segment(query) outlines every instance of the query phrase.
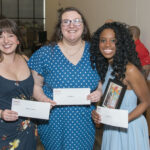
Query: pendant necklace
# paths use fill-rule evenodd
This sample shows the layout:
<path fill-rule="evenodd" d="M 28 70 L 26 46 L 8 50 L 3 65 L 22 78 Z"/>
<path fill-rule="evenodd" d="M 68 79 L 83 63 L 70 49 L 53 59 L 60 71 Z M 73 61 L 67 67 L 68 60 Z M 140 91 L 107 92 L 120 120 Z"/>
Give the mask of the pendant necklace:
<path fill-rule="evenodd" d="M 15 81 L 15 85 L 18 86 L 19 86 L 19 81 Z"/>

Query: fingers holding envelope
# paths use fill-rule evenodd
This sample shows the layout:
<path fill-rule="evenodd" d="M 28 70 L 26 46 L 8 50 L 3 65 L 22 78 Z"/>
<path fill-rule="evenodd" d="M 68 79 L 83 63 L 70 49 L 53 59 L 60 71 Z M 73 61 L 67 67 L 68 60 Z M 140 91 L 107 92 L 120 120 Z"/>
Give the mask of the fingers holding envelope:
<path fill-rule="evenodd" d="M 93 91 L 93 92 L 87 96 L 87 99 L 92 101 L 90 102 L 96 102 L 100 101 L 100 99 L 102 95 L 102 93 L 98 90 L 97 90 Z"/>
<path fill-rule="evenodd" d="M 92 118 L 94 122 L 94 123 L 99 124 L 100 124 L 101 120 L 101 119 L 100 115 L 95 111 L 97 110 L 93 110 L 92 113 Z"/>

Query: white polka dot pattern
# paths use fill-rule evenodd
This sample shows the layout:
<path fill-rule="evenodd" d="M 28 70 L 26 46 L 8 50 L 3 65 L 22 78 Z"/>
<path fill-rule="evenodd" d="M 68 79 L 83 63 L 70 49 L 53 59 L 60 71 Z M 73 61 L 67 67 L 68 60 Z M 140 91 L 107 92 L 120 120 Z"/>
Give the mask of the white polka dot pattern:
<path fill-rule="evenodd" d="M 46 46 L 41 48 L 33 54 L 28 63 L 28 64 L 31 69 L 36 71 L 44 77 L 44 84 L 43 89 L 46 95 L 52 99 L 53 99 L 53 88 L 90 88 L 92 92 L 98 86 L 99 77 L 96 71 L 91 68 L 90 59 L 89 48 L 90 44 L 86 42 L 86 43 L 83 55 L 81 59 L 77 65 L 73 65 L 73 64 L 69 62 L 60 50 L 59 46 L 57 45 L 52 48 L 51 46 Z M 94 104 L 90 106 L 60 106 L 54 107 L 51 111 L 50 115 L 50 119 L 48 122 L 44 122 L 40 125 L 38 127 L 39 134 L 44 145 L 46 150 L 92 150 L 94 142 L 95 128 L 91 118 L 91 112 L 94 108 Z"/>

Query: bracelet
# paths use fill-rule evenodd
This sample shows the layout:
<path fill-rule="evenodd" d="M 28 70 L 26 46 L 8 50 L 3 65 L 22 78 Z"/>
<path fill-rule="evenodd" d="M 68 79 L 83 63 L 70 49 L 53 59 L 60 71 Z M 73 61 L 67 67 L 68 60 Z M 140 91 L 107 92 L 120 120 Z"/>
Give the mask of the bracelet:
<path fill-rule="evenodd" d="M 2 114 L 3 110 L 1 110 L 0 113 L 0 119 L 2 119 Z"/>

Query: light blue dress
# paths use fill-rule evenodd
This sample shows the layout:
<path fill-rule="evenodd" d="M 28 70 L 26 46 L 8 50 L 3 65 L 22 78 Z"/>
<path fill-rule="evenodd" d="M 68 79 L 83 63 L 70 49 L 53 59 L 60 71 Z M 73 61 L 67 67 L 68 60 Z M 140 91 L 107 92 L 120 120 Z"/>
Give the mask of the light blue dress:
<path fill-rule="evenodd" d="M 102 146 L 101 150 L 148 150 L 150 149 L 149 147 L 148 132 L 148 128 L 146 120 L 144 116 L 142 115 L 137 118 L 129 123 L 128 129 L 121 128 L 109 126 L 110 125 L 104 125 L 104 129 L 102 141 Z M 133 90 L 127 90 L 123 99 L 120 109 L 127 110 L 130 112 L 137 107 L 137 97 L 134 92 Z M 108 71 L 105 79 L 105 83 L 103 85 L 103 92 L 106 87 L 109 78 L 114 78 L 111 76 L 112 68 L 110 67 L 109 66 Z"/>
<path fill-rule="evenodd" d="M 43 121 L 41 125 L 38 126 L 38 129 L 41 140 L 46 150 L 92 150 L 93 148 L 95 133 L 95 129 L 94 124 L 91 118 L 91 111 L 96 108 L 93 104 L 90 106 L 56 106 L 51 110 L 50 115 L 50 121 Z M 54 46 L 55 47 L 47 46 L 43 47 L 33 54 L 28 63 L 30 68 L 34 70 L 40 74 L 44 77 L 44 84 L 43 88 L 44 92 L 49 98 L 53 99 L 53 88 L 90 88 L 92 92 L 98 87 L 99 77 L 96 71 L 91 68 L 89 49 L 90 44 L 86 42 L 84 52 L 82 57 L 78 64 L 74 65 L 68 61 L 61 51 L 58 45 Z"/>

